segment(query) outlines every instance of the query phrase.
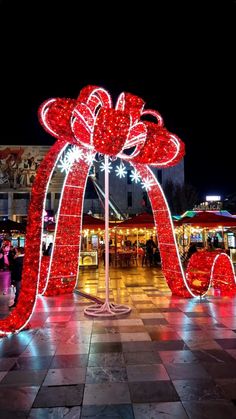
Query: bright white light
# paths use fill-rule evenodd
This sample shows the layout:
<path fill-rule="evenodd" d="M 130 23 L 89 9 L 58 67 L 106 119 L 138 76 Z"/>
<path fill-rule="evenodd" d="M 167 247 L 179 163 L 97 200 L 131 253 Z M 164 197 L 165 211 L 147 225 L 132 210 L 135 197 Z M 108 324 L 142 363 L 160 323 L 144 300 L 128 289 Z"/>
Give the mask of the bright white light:
<path fill-rule="evenodd" d="M 141 178 L 140 174 L 139 173 L 136 169 L 132 170 L 131 171 L 131 176 L 130 174 L 131 181 L 136 183 L 140 182 Z"/>
<path fill-rule="evenodd" d="M 153 179 L 151 178 L 145 178 L 141 184 L 142 188 L 146 190 L 146 191 L 150 191 L 152 186 L 154 186 L 155 183 Z"/>
<path fill-rule="evenodd" d="M 83 150 L 80 148 L 76 146 L 74 146 L 68 151 L 67 156 L 68 160 L 70 160 L 73 164 L 75 161 L 77 162 L 83 158 Z"/>
<path fill-rule="evenodd" d="M 92 164 L 93 161 L 95 156 L 95 153 L 91 151 L 89 151 L 85 154 L 84 158 L 85 156 L 85 160 L 88 165 Z"/>
<path fill-rule="evenodd" d="M 73 164 L 75 160 L 73 151 L 71 148 L 70 151 L 69 149 L 65 155 L 64 160 L 70 164 L 71 165 Z"/>
<path fill-rule="evenodd" d="M 100 170 L 103 171 L 105 170 L 105 162 L 102 162 L 100 166 Z M 112 166 L 110 162 L 108 164 L 108 173 L 110 173 L 112 169 Z"/>
<path fill-rule="evenodd" d="M 206 196 L 206 201 L 211 202 L 216 201 L 220 201 L 221 200 L 221 196 Z"/>
<path fill-rule="evenodd" d="M 58 168 L 60 169 L 62 173 L 65 172 L 65 173 L 69 173 L 71 166 L 71 162 L 70 162 L 65 158 L 61 158 L 60 160 L 60 164 L 58 164 Z"/>
<path fill-rule="evenodd" d="M 47 123 L 46 117 L 49 109 L 49 105 L 50 105 L 57 100 L 55 99 L 49 99 L 44 105 L 42 108 L 41 113 L 41 115 L 43 123 L 46 127 L 49 132 L 58 137 L 57 133 L 53 131 Z"/>
<path fill-rule="evenodd" d="M 121 166 L 116 166 L 115 173 L 116 171 L 116 176 L 118 176 L 120 178 L 124 178 L 126 176 L 127 172 L 126 167 L 122 164 L 119 165 Z"/>
<path fill-rule="evenodd" d="M 83 158 L 83 150 L 76 146 L 73 146 L 65 153 L 64 158 L 61 158 L 58 167 L 61 171 L 62 172 L 69 173 L 70 170 L 75 161 L 77 162 L 81 159 Z"/>

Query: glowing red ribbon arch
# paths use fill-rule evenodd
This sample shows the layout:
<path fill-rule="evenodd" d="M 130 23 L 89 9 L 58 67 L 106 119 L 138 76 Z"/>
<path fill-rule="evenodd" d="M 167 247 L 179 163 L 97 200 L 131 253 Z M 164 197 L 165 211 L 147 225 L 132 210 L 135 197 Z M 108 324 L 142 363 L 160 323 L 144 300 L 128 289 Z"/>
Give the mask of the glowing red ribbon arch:
<path fill-rule="evenodd" d="M 90 167 L 89 158 L 80 159 L 79 163 L 75 162 L 65 177 L 59 207 L 52 253 L 48 267 L 41 256 L 41 242 L 43 227 L 43 215 L 49 183 L 56 165 L 69 144 L 78 145 L 83 156 L 94 156 L 97 152 L 119 157 L 131 163 L 138 172 L 143 181 L 147 181 L 152 186 L 148 193 L 152 208 L 157 231 L 163 271 L 169 287 L 173 294 L 185 297 L 204 295 L 208 290 L 211 284 L 222 291 L 235 290 L 235 278 L 232 263 L 225 253 L 218 254 L 206 252 L 193 255 L 185 275 L 182 268 L 175 238 L 171 215 L 162 189 L 149 166 L 168 167 L 179 162 L 184 157 L 184 145 L 178 137 L 168 132 L 159 113 L 152 110 L 144 110 L 144 103 L 141 98 L 124 92 L 119 97 L 114 110 L 110 96 L 103 88 L 89 86 L 81 90 L 78 99 L 50 99 L 41 106 L 39 113 L 41 122 L 45 129 L 58 139 L 45 157 L 38 169 L 32 192 L 28 216 L 24 267 L 21 292 L 17 306 L 6 319 L 0 321 L 0 333 L 5 334 L 17 332 L 24 328 L 30 320 L 38 294 L 53 295 L 72 292 L 76 284 L 80 246 L 84 193 Z M 147 121 L 148 114 L 156 119 L 156 123 Z"/>

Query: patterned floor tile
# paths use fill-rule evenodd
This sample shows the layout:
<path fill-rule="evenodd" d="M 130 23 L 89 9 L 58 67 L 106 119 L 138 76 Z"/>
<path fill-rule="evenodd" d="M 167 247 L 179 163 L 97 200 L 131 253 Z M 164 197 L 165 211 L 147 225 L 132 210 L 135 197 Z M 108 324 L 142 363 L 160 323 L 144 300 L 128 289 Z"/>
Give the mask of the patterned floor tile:
<path fill-rule="evenodd" d="M 41 387 L 37 395 L 33 404 L 33 407 L 48 407 L 78 406 L 82 404 L 82 400 L 83 396 L 84 387 L 83 383 L 78 385 L 60 386 Z"/>
<path fill-rule="evenodd" d="M 121 383 L 117 382 L 107 382 L 109 383 L 87 384 L 85 385 L 84 394 L 83 405 L 99 405 L 122 404 L 130 404 L 131 400 L 130 399 L 130 394 L 128 384 L 126 381 Z"/>
<path fill-rule="evenodd" d="M 85 383 L 86 369 L 87 368 L 83 367 L 78 368 L 74 367 L 74 368 L 53 369 L 49 369 L 47 374 L 44 380 L 42 385 L 45 386 L 54 386 L 73 385 L 78 384 Z"/>
<path fill-rule="evenodd" d="M 180 402 L 166 402 L 164 403 L 143 403 L 133 404 L 134 413 L 135 415 L 135 419 L 143 419 L 152 418 L 165 419 L 169 418 L 182 419 L 188 419 L 188 417 L 185 410 Z"/>
<path fill-rule="evenodd" d="M 206 379 L 204 380 L 210 379 L 210 377 L 207 372 L 202 365 L 194 363 L 171 363 L 169 364 L 165 364 L 165 367 L 169 375 L 172 380 L 193 379 Z"/>
<path fill-rule="evenodd" d="M 201 299 L 185 299 L 171 294 L 159 268 L 132 267 L 127 269 L 110 268 L 110 300 L 128 305 L 133 309 L 126 315 L 111 317 L 93 318 L 84 314 L 84 308 L 92 303 L 77 293 L 53 297 L 42 297 L 36 301 L 36 309 L 31 319 L 31 329 L 0 339 L 0 399 L 1 419 L 18 418 L 41 419 L 63 417 L 83 419 L 87 417 L 137 419 L 174 417 L 184 419 L 235 417 L 236 401 L 236 319 L 236 295 L 226 299 L 210 294 Z M 99 271 L 80 271 L 79 278 L 80 290 L 85 291 L 88 286 L 95 295 L 105 296 L 105 273 L 103 268 Z M 6 313 L 6 296 L 0 296 L 0 315 Z"/>
<path fill-rule="evenodd" d="M 183 350 L 181 351 L 159 351 L 159 355 L 163 363 L 165 364 L 178 363 L 176 364 L 187 363 L 191 363 L 199 362 L 197 358 L 192 351 L 187 350 Z"/>
<path fill-rule="evenodd" d="M 126 404 L 119 404 L 121 405 L 116 404 L 114 405 L 101 405 L 83 406 L 82 409 L 81 418 L 79 419 L 95 419 L 93 418 L 100 419 L 112 418 L 129 419 L 134 419 L 134 417 L 132 405 Z"/>
<path fill-rule="evenodd" d="M 97 383 L 116 382 L 126 382 L 127 380 L 127 374 L 126 369 L 125 367 L 121 367 L 115 366 L 107 367 L 102 366 L 102 367 L 87 367 L 86 383 L 92 384 L 93 383 Z"/>
<path fill-rule="evenodd" d="M 4 410 L 8 411 L 29 411 L 32 405 L 39 390 L 39 387 L 35 386 L 28 386 L 24 387 L 18 386 L 13 387 L 9 386 L 7 387 L 1 387 L 0 396 L 0 411 Z"/>
<path fill-rule="evenodd" d="M 170 380 L 170 378 L 163 364 L 139 364 L 137 365 L 128 365 L 126 366 L 128 378 L 129 382 L 151 381 Z"/>
<path fill-rule="evenodd" d="M 236 411 L 235 406 L 231 402 L 223 400 L 209 400 L 211 401 L 205 400 L 207 401 L 199 401 L 183 402 L 183 405 L 190 419 L 210 419 L 208 418 L 220 419 L 225 418 L 236 419 Z"/>
<path fill-rule="evenodd" d="M 182 402 L 183 401 L 188 401 L 192 400 L 199 401 L 203 400 L 220 399 L 224 399 L 223 391 L 221 390 L 220 385 L 218 385 L 212 380 L 195 379 L 183 380 L 173 380 L 174 386 Z"/>
<path fill-rule="evenodd" d="M 30 369 L 32 370 L 25 370 L 13 371 L 7 372 L 7 373 L 1 381 L 0 383 L 0 387 L 5 386 L 15 386 L 13 387 L 20 386 L 18 387 L 38 386 L 42 385 L 44 379 L 47 373 L 47 370 L 34 370 Z"/>
<path fill-rule="evenodd" d="M 131 399 L 133 403 L 140 403 L 163 402 L 169 402 L 178 401 L 179 397 L 173 385 L 170 381 L 154 381 L 149 382 L 141 382 L 137 383 L 133 382 L 129 383 L 129 387 L 130 391 Z"/>
<path fill-rule="evenodd" d="M 120 352 L 116 353 L 110 352 L 112 353 L 94 353 L 89 355 L 88 362 L 88 366 L 91 367 L 101 367 L 101 366 L 105 367 L 118 366 L 116 367 L 122 366 L 125 364 L 124 355 Z"/>
<path fill-rule="evenodd" d="M 26 417 L 29 419 L 58 419 L 62 418 L 71 419 L 75 419 L 80 418 L 81 411 L 81 407 L 80 406 L 77 406 L 73 407 L 65 407 L 45 408 L 35 408 L 31 409 L 29 416 Z"/>

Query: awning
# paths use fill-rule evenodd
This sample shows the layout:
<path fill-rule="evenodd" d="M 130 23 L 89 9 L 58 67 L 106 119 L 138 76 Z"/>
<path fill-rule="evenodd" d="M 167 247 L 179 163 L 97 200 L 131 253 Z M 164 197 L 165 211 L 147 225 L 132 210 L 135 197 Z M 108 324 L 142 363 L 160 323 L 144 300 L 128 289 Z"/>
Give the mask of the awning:
<path fill-rule="evenodd" d="M 155 225 L 153 215 L 149 213 L 141 213 L 131 218 L 119 223 L 118 226 L 120 228 L 154 228 Z"/>
<path fill-rule="evenodd" d="M 2 221 L 0 221 L 0 232 L 6 232 L 11 233 L 9 232 L 15 231 L 25 233 L 26 228 L 24 224 L 13 221 L 9 219 Z"/>
<path fill-rule="evenodd" d="M 105 221 L 102 219 L 97 218 L 92 216 L 88 214 L 83 214 L 82 230 L 83 229 L 100 229 L 104 230 L 105 228 Z M 54 231 L 55 229 L 55 223 L 48 223 L 47 227 L 46 228 L 47 231 Z M 111 224 L 110 223 L 109 228 L 113 228 L 115 224 Z"/>
<path fill-rule="evenodd" d="M 235 226 L 236 228 L 236 220 L 234 217 L 230 217 L 222 215 L 218 215 L 212 212 L 204 211 L 200 212 L 198 212 L 193 216 L 188 217 L 184 217 L 179 220 L 175 222 L 175 226 L 180 226 L 184 224 L 187 224 L 195 226 L 204 227 L 219 227 L 217 226 L 228 227 Z"/>

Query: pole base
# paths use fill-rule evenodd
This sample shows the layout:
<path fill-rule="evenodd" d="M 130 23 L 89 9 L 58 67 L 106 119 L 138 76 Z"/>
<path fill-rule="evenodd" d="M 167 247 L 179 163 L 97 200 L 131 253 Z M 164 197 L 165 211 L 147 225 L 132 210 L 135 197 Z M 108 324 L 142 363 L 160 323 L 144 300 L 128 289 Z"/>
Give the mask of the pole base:
<path fill-rule="evenodd" d="M 95 304 L 88 307 L 83 312 L 87 315 L 97 317 L 116 316 L 129 313 L 131 310 L 131 308 L 127 306 L 123 305 L 114 304 L 112 303 L 106 302 L 103 304 Z"/>

